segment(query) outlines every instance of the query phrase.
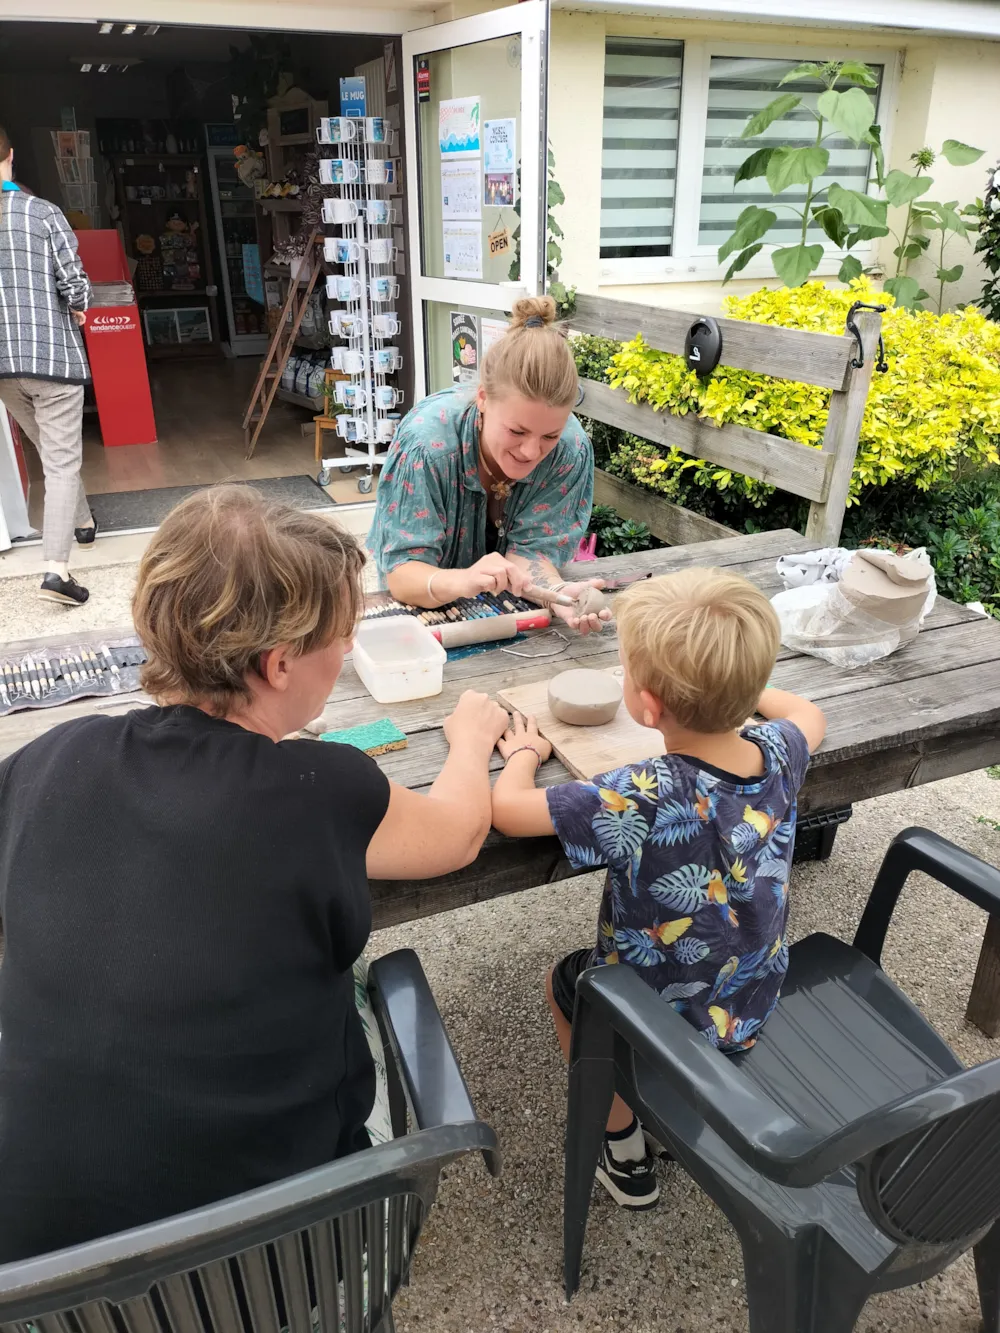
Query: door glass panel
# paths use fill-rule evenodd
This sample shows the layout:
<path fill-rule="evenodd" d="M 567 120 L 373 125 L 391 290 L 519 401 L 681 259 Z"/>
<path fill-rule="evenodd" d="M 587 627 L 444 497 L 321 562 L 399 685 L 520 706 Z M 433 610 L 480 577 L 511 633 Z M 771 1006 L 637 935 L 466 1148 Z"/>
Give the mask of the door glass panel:
<path fill-rule="evenodd" d="M 415 76 L 419 95 L 429 76 L 429 100 L 418 103 L 422 272 L 427 277 L 477 280 L 495 284 L 508 281 L 514 256 L 512 236 L 519 223 L 514 207 L 519 194 L 517 177 L 521 137 L 521 36 L 514 34 L 417 56 Z"/>
<path fill-rule="evenodd" d="M 502 310 L 466 307 L 438 302 L 424 302 L 429 394 L 458 384 L 465 384 L 472 388 L 478 383 L 481 360 L 485 351 L 496 338 L 503 335 L 510 317 Z"/>

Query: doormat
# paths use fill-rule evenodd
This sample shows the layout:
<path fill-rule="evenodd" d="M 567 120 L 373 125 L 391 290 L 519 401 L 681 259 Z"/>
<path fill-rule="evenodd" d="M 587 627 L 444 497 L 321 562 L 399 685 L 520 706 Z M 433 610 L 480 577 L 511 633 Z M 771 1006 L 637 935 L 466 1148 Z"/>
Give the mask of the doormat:
<path fill-rule="evenodd" d="M 188 496 L 212 486 L 203 484 L 88 495 L 88 503 L 101 533 L 156 527 L 176 505 Z M 269 499 L 280 501 L 300 509 L 335 507 L 336 503 L 311 477 L 304 474 L 279 478 L 268 478 L 236 483 L 253 486 Z"/>

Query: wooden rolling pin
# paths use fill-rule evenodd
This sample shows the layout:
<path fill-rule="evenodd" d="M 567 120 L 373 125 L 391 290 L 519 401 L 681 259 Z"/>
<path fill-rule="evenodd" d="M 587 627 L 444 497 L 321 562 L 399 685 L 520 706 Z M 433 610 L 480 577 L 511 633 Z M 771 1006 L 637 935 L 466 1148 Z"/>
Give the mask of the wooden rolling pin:
<path fill-rule="evenodd" d="M 515 638 L 521 628 L 533 628 L 533 625 L 519 625 L 519 619 L 523 622 L 524 617 L 513 613 L 499 616 L 493 616 L 432 626 L 431 631 L 446 650 L 447 649 L 499 640 L 507 640 Z"/>

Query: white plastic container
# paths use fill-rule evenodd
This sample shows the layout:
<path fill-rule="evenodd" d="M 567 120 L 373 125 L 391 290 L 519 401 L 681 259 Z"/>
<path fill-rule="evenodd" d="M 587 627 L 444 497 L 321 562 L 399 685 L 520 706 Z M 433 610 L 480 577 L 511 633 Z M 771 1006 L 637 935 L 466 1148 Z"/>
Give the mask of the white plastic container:
<path fill-rule="evenodd" d="M 395 616 L 361 622 L 356 633 L 353 651 L 353 664 L 361 680 L 374 699 L 382 704 L 419 699 L 439 694 L 443 687 L 443 667 L 447 657 L 445 650 L 426 626 L 413 616 Z"/>

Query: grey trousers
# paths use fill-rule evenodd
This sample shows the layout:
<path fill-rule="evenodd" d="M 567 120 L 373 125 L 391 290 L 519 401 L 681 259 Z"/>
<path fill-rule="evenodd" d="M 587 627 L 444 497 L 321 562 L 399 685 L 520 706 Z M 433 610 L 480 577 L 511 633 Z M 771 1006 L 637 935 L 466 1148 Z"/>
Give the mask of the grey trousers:
<path fill-rule="evenodd" d="M 88 526 L 92 520 L 80 474 L 82 462 L 82 423 L 84 392 L 83 386 L 42 380 L 0 378 L 0 399 L 25 435 L 34 443 L 40 458 L 45 480 L 42 554 L 45 561 L 68 562 L 75 527 Z"/>

